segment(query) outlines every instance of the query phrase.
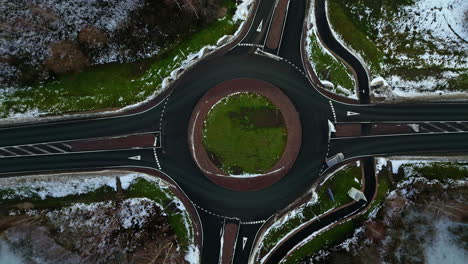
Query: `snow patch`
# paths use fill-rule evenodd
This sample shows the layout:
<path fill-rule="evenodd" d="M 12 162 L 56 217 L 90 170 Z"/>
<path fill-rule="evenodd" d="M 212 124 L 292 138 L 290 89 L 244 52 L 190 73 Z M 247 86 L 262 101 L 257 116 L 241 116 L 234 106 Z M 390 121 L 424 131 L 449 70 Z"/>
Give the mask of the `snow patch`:
<path fill-rule="evenodd" d="M 242 0 L 242 1 L 237 7 L 237 9 L 233 17 L 233 21 L 236 22 L 241 21 L 245 21 L 247 18 L 249 14 L 251 5 L 254 1 L 252 0 Z"/>
<path fill-rule="evenodd" d="M 426 245 L 425 251 L 425 255 L 427 263 L 428 264 L 453 263 L 451 264 L 465 264 L 467 259 L 467 251 L 460 244 L 460 242 L 454 240 L 453 234 L 450 231 L 450 229 L 461 227 L 465 230 L 468 228 L 468 224 L 464 223 L 460 223 L 454 222 L 448 219 L 438 219 L 434 224 L 436 230 L 435 232 L 435 236 L 431 242 Z"/>
<path fill-rule="evenodd" d="M 44 176 L 44 178 L 40 179 L 41 177 L 31 179 L 31 177 L 21 177 L 4 179 L 0 179 L 0 190 L 16 190 L 12 193 L 3 195 L 0 199 L 29 198 L 33 196 L 38 196 L 42 199 L 46 199 L 48 197 L 64 197 L 70 195 L 78 195 L 87 193 L 98 189 L 105 186 L 111 187 L 112 189 L 117 190 L 115 176 L 99 176 L 87 174 L 77 177 L 73 177 L 73 174 L 61 174 L 63 177 Z M 133 173 L 130 173 L 122 175 L 121 180 L 123 189 L 127 189 L 132 182 L 137 178 L 143 176 L 143 174 Z"/>
<path fill-rule="evenodd" d="M 0 263 L 9 264 L 24 264 L 25 260 L 19 255 L 15 252 L 13 248 L 12 248 L 2 239 L 0 239 Z"/>
<path fill-rule="evenodd" d="M 190 245 L 188 249 L 187 253 L 185 256 L 185 260 L 189 262 L 191 264 L 199 264 L 200 262 L 200 252 L 198 248 L 193 245 Z"/>

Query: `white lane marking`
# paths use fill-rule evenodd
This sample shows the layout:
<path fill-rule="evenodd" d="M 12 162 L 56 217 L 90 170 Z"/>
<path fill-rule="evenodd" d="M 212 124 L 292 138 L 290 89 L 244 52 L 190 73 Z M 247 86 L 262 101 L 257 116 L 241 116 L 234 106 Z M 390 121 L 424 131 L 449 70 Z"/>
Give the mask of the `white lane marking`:
<path fill-rule="evenodd" d="M 246 37 L 247 37 L 249 32 L 252 30 L 252 26 L 254 25 L 255 19 L 257 15 L 259 8 L 259 7 L 261 4 L 262 0 L 259 0 L 256 6 L 256 9 L 251 23 L 250 24 L 249 29 L 246 34 L 245 34 L 239 42 L 238 44 L 243 42 Z M 236 45 L 234 46 L 229 50 L 235 49 L 234 48 L 238 45 Z"/>
<path fill-rule="evenodd" d="M 139 160 L 137 161 L 141 160 L 141 155 L 137 155 L 139 156 L 134 156 L 127 158 L 133 160 Z"/>
<path fill-rule="evenodd" d="M 305 77 L 307 78 L 306 74 L 293 63 L 284 58 L 280 57 L 281 59 L 282 60 L 286 62 L 296 69 L 297 70 Z"/>
<path fill-rule="evenodd" d="M 243 239 L 242 243 L 243 243 L 242 249 L 244 250 L 246 244 L 248 239 L 247 237 L 243 237 Z"/>
<path fill-rule="evenodd" d="M 258 44 L 246 43 L 241 43 L 239 44 L 238 45 L 238 46 L 253 47 L 255 47 L 263 49 L 263 45 Z"/>
<path fill-rule="evenodd" d="M 424 135 L 435 135 L 454 134 L 468 134 L 468 132 L 430 132 L 426 133 L 422 132 L 424 133 L 406 133 L 400 134 L 380 135 L 360 136 L 341 137 L 335 138 L 330 139 L 333 141 L 343 140 L 348 139 L 367 138 L 374 138 L 393 137 L 407 136 L 414 137 Z M 380 155 L 384 155 L 385 157 L 385 154 L 378 154 Z M 373 156 L 378 156 L 376 155 L 370 155 Z"/>
<path fill-rule="evenodd" d="M 263 19 L 262 19 L 256 31 L 259 32 L 263 31 L 262 30 L 263 23 Z"/>
<path fill-rule="evenodd" d="M 459 132 L 463 132 L 464 131 L 448 123 L 443 122 L 443 124 L 444 124 L 449 127 Z"/>
<path fill-rule="evenodd" d="M 335 110 L 333 104 L 331 100 L 329 100 L 329 102 L 332 112 L 334 120 L 334 123 L 337 123 L 337 119 Z"/>
<path fill-rule="evenodd" d="M 433 131 L 431 131 L 426 128 L 422 126 L 420 126 L 420 130 L 425 131 L 425 133 L 436 133 Z"/>
<path fill-rule="evenodd" d="M 65 150 L 58 148 L 52 145 L 46 145 L 46 146 L 61 152 L 63 153 L 67 152 Z"/>
<path fill-rule="evenodd" d="M 372 124 L 376 123 L 383 124 L 408 124 L 415 123 L 434 122 L 438 123 L 449 122 L 457 122 L 457 123 L 462 122 L 466 122 L 468 121 L 463 121 L 443 120 L 399 120 L 401 121 L 395 120 L 391 121 L 379 120 L 372 120 L 368 121 L 348 121 L 336 122 L 334 123 L 345 124 L 354 124 L 358 123 L 363 124 Z M 342 103 L 335 101 L 333 101 L 339 103 L 337 104 L 342 104 Z M 359 105 L 353 105 L 356 106 L 361 106 Z M 330 99 L 328 100 L 332 100 L 334 99 Z"/>
<path fill-rule="evenodd" d="M 274 60 L 278 61 L 282 60 L 282 58 L 273 54 L 266 52 L 263 51 L 258 48 L 257 49 L 254 53 L 256 55 L 263 56 L 274 59 Z"/>
<path fill-rule="evenodd" d="M 347 116 L 351 116 L 360 115 L 360 113 L 355 112 L 351 111 L 347 111 Z"/>
<path fill-rule="evenodd" d="M 153 148 L 153 151 L 156 162 L 159 169 L 160 170 L 162 170 L 159 160 L 159 159 L 157 155 L 157 149 L 155 148 Z"/>
<path fill-rule="evenodd" d="M 273 10 L 273 12 L 270 18 L 269 19 L 268 28 L 266 34 L 264 38 L 264 41 L 263 46 L 265 46 L 269 35 L 273 19 L 274 13 L 275 15 L 276 10 L 279 0 L 274 0 L 276 1 L 275 6 Z"/>
<path fill-rule="evenodd" d="M 1 150 L 9 154 L 14 156 L 18 156 L 19 154 L 8 150 L 4 148 L 1 148 Z"/>
<path fill-rule="evenodd" d="M 242 225 L 254 225 L 264 223 L 267 221 L 265 220 L 260 220 L 256 221 L 242 222 L 239 223 Z"/>
<path fill-rule="evenodd" d="M 28 146 L 43 153 L 47 154 L 51 153 L 47 151 L 43 149 L 42 149 L 35 145 L 33 146 L 34 145 L 30 145 Z"/>
<path fill-rule="evenodd" d="M 285 26 L 287 21 L 289 8 L 290 2 L 290 0 L 288 0 L 287 6 L 286 8 L 285 15 L 281 31 L 281 36 L 279 44 L 277 51 L 277 55 L 279 54 L 281 47 L 282 42 L 285 29 Z M 277 3 L 278 5 L 278 2 Z M 273 21 L 273 18 L 272 19 Z"/>
<path fill-rule="evenodd" d="M 22 148 L 15 146 L 13 147 L 11 147 L 17 149 L 26 153 L 30 155 L 35 155 L 35 153 L 33 153 Z"/>
<path fill-rule="evenodd" d="M 146 132 L 142 132 L 126 134 L 114 136 L 110 136 L 94 137 L 77 139 L 63 140 L 54 141 L 38 142 L 31 143 L 27 144 L 11 145 L 2 146 L 2 148 L 18 146 L 17 147 L 29 146 L 33 146 L 30 144 L 39 145 L 46 145 L 46 146 L 50 144 L 65 144 L 66 146 L 71 148 L 71 146 L 70 145 L 65 143 L 66 142 L 87 141 L 103 140 L 112 139 L 122 138 L 132 136 L 151 134 L 155 133 L 156 134 L 160 134 L 160 131 L 150 131 Z"/>
<path fill-rule="evenodd" d="M 449 132 L 431 123 L 426 122 L 425 125 L 426 125 L 442 132 Z"/>
<path fill-rule="evenodd" d="M 68 144 L 64 143 L 62 143 L 60 144 L 71 150 L 72 148 L 72 146 Z"/>

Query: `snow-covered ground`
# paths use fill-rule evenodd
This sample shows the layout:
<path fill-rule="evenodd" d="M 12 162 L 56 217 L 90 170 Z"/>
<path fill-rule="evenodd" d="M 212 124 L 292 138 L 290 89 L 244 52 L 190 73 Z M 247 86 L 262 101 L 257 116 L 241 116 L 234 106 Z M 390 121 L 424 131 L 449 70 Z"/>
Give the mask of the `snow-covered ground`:
<path fill-rule="evenodd" d="M 69 39 L 75 39 L 82 28 L 91 26 L 105 30 L 108 34 L 112 34 L 125 22 L 132 11 L 142 7 L 144 0 L 117 0 L 111 1 L 89 0 L 68 1 L 56 0 L 42 0 L 18 1 L 0 0 L 0 19 L 5 27 L 5 31 L 0 31 L 0 57 L 7 56 L 22 56 L 26 54 L 32 54 L 28 58 L 32 63 L 45 60 L 48 54 L 50 44 L 59 41 Z M 111 47 L 98 58 L 97 63 L 105 63 L 118 60 L 125 57 L 122 47 L 116 45 Z M 11 30 L 16 30 L 15 38 L 3 38 L 1 32 L 7 34 Z M 9 68 L 5 68 L 5 64 L 0 64 L 0 78 L 4 73 L 10 74 Z M 34 26 L 28 23 L 35 23 Z"/>
<path fill-rule="evenodd" d="M 387 162 L 391 161 L 392 169 L 392 173 L 397 174 L 400 168 L 403 167 L 405 175 L 412 175 L 414 172 L 413 168 L 417 167 L 421 168 L 422 167 L 442 162 L 452 162 L 455 164 L 460 163 L 458 166 L 461 168 L 468 168 L 468 165 L 465 165 L 468 157 L 464 156 L 456 157 L 421 157 L 413 156 L 409 157 L 401 156 L 400 157 L 376 158 L 376 170 L 379 171 L 381 170 L 383 166 L 387 166 Z"/>
<path fill-rule="evenodd" d="M 438 264 L 443 263 L 460 264 L 464 264 L 468 258 L 468 253 L 467 249 L 460 245 L 460 241 L 456 241 L 453 235 L 453 230 L 468 230 L 468 224 L 464 223 L 456 222 L 452 221 L 449 219 L 437 219 L 434 223 L 435 230 L 435 235 L 432 241 L 425 243 L 425 255 L 427 264 Z"/>
<path fill-rule="evenodd" d="M 123 191 L 128 189 L 137 179 L 141 178 L 153 183 L 168 197 L 181 213 L 190 244 L 184 258 L 191 264 L 199 263 L 200 254 L 198 246 L 194 244 L 194 233 L 190 216 L 182 202 L 169 189 L 170 184 L 164 180 L 140 173 L 126 172 L 102 171 L 104 172 L 74 173 L 67 173 L 52 175 L 39 175 L 26 177 L 0 178 L 0 190 L 3 194 L 0 199 L 22 199 L 34 197 L 38 197 L 43 200 L 54 197 L 62 197 L 85 194 L 107 186 L 117 191 L 116 175 L 120 180 Z M 80 229 L 86 226 L 91 229 L 106 229 L 111 222 L 101 219 L 106 216 L 99 213 L 94 214 L 93 218 L 85 217 L 99 208 L 99 211 L 113 210 L 115 204 L 111 201 L 87 204 L 76 203 L 69 206 L 44 213 L 52 223 L 56 223 L 58 230 Z M 137 229 L 145 225 L 155 208 L 165 213 L 163 205 L 147 198 L 133 198 L 124 200 L 119 206 L 118 223 L 125 229 Z M 41 210 L 31 210 L 27 213 L 32 216 L 42 214 Z M 0 250 L 11 253 L 8 248 L 0 242 Z M 4 253 L 14 260 L 14 254 Z M 9 215 L 16 215 L 13 210 Z"/>
<path fill-rule="evenodd" d="M 403 7 L 399 12 L 401 15 L 393 21 L 383 20 L 379 21 L 378 28 L 392 27 L 392 32 L 380 30 L 378 38 L 391 41 L 383 51 L 394 61 L 394 65 L 382 65 L 384 77 L 392 89 L 391 94 L 395 97 L 406 97 L 449 96 L 453 93 L 457 97 L 467 98 L 468 92 L 465 87 L 449 88 L 449 81 L 467 74 L 468 68 L 468 2 L 461 0 L 419 0 L 413 5 Z M 428 68 L 437 67 L 444 69 L 430 74 L 413 77 L 400 72 L 394 69 L 404 68 L 411 72 L 413 68 Z M 416 54 L 409 54 L 398 51 L 404 41 L 398 42 L 394 35 L 407 35 L 406 39 L 410 39 L 414 42 L 405 46 L 413 45 L 412 49 L 422 50 Z M 408 34 L 408 29 L 415 32 Z M 458 90 L 462 88 L 466 90 Z"/>
<path fill-rule="evenodd" d="M 14 251 L 13 248 L 8 245 L 4 240 L 0 238 L 0 263 L 9 264 L 25 264 L 24 260 L 21 255 Z"/>
<path fill-rule="evenodd" d="M 140 80 L 148 85 L 153 86 L 152 81 L 155 78 L 164 78 L 159 86 L 151 96 L 141 102 L 121 108 L 116 112 L 123 112 L 137 107 L 153 99 L 172 84 L 172 83 L 185 69 L 189 68 L 198 61 L 215 50 L 223 47 L 239 35 L 249 14 L 252 10 L 252 6 L 253 0 L 243 0 L 238 4 L 236 12 L 233 18 L 233 22 L 242 22 L 236 32 L 232 35 L 225 35 L 216 41 L 215 45 L 208 45 L 202 48 L 198 51 L 187 54 L 183 53 L 181 55 L 174 58 L 174 63 L 170 69 L 170 74 L 167 76 L 161 76 L 160 71 L 148 71 Z M 47 110 L 39 110 L 40 106 L 36 107 L 25 106 L 21 112 L 10 111 L 9 113 L 1 113 L 8 117 L 0 119 L 0 123 L 5 123 L 46 122 L 52 120 L 68 119 L 72 117 L 76 118 L 110 114 L 110 111 L 88 114 L 72 114 L 74 115 L 65 114 L 61 116 L 38 118 L 43 115 L 49 114 Z M 12 87 L 0 87 L 0 105 L 5 104 L 5 99 L 13 96 L 16 89 Z M 2 72 L 2 64 L 8 65 L 0 61 L 0 79 L 3 73 L 6 76 L 11 73 L 10 68 L 4 68 L 6 72 Z M 0 38 L 0 58 L 2 54 L 2 43 Z M 131 7 L 137 8 L 137 1 Z M 92 97 L 86 100 L 99 100 Z M 127 6 L 122 4 L 120 7 Z M 119 14 L 123 12 L 120 10 Z"/>
<path fill-rule="evenodd" d="M 394 8 L 373 9 L 362 0 L 346 2 L 345 8 L 362 24 L 367 28 L 371 29 L 367 40 L 375 45 L 375 50 L 366 50 L 361 47 L 351 47 L 334 28 L 336 35 L 359 57 L 363 59 L 369 68 L 374 84 L 382 84 L 372 88 L 372 93 L 377 100 L 398 101 L 410 99 L 428 100 L 449 99 L 453 100 L 462 99 L 468 99 L 468 92 L 466 88 L 466 80 L 468 72 L 468 2 L 463 0 L 415 0 L 413 4 L 404 5 L 396 4 Z"/>
<path fill-rule="evenodd" d="M 450 161 L 452 165 L 462 169 L 467 167 L 463 157 L 441 160 L 436 157 L 432 158 L 418 157 L 404 157 L 400 159 L 391 157 L 387 159 L 377 159 L 377 169 L 381 170 L 382 166 L 386 166 L 388 161 L 392 162 L 393 173 L 396 174 L 400 168 L 404 171 L 404 179 L 398 183 L 395 189 L 387 195 L 386 202 L 376 210 L 362 228 L 357 229 L 352 237 L 331 249 L 319 251 L 311 260 L 318 263 L 332 259 L 335 251 L 340 254 L 356 260 L 367 260 L 373 263 L 398 263 L 409 262 L 414 263 L 447 263 L 460 264 L 465 263 L 468 252 L 464 245 L 463 236 L 468 228 L 467 224 L 463 220 L 466 197 L 467 178 L 461 179 L 445 179 L 447 175 L 441 175 L 440 179 L 427 179 L 424 174 L 418 173 L 415 168 L 429 167 L 437 163 Z M 348 259 L 344 258 L 340 260 L 344 263 Z M 377 215 L 378 209 L 382 211 Z M 457 160 L 461 163 L 457 166 Z"/>

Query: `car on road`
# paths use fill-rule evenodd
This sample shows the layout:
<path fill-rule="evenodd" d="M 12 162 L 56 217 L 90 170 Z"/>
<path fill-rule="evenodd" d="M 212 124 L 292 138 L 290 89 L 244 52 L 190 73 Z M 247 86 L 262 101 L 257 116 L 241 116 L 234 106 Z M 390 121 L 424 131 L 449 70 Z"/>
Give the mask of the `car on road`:
<path fill-rule="evenodd" d="M 326 160 L 326 165 L 329 167 L 331 167 L 344 160 L 344 156 L 343 153 L 339 153 L 330 158 Z"/>

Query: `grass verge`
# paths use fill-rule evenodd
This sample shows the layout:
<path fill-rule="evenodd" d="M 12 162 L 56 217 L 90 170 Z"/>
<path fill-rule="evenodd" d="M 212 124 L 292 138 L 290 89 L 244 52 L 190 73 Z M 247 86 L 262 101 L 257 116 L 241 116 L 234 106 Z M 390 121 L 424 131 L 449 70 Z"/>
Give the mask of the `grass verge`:
<path fill-rule="evenodd" d="M 318 39 L 315 33 L 315 29 L 312 29 L 313 32 L 310 37 L 310 44 L 309 48 L 310 52 L 309 60 L 310 60 L 315 72 L 320 80 L 325 80 L 333 83 L 336 87 L 331 91 L 345 96 L 355 94 L 355 81 L 353 76 L 349 69 L 345 66 L 332 55 L 324 48 Z M 342 88 L 337 88 L 339 86 Z"/>
<path fill-rule="evenodd" d="M 215 45 L 218 39 L 225 35 L 233 34 L 237 29 L 239 25 L 231 20 L 235 10 L 235 5 L 233 1 L 226 0 L 224 4 L 228 7 L 228 13 L 224 19 L 218 20 L 201 30 L 189 36 L 181 42 L 172 44 L 155 57 L 132 63 L 113 63 L 93 66 L 82 72 L 64 75 L 51 82 L 25 87 L 10 89 L 0 94 L 0 117 L 4 118 L 24 113 L 33 112 L 48 114 L 57 114 L 69 112 L 76 112 L 128 106 L 142 101 L 161 88 L 162 79 L 168 77 L 172 71 L 181 66 L 182 62 L 191 54 L 198 52 L 203 47 L 209 45 Z"/>
<path fill-rule="evenodd" d="M 295 264 L 299 263 L 307 257 L 323 248 L 328 247 L 334 245 L 337 241 L 341 241 L 352 235 L 357 225 L 352 221 L 348 221 L 337 226 L 318 235 L 308 242 L 306 243 L 296 250 L 288 257 L 281 263 L 288 264 Z"/>
<path fill-rule="evenodd" d="M 307 204 L 295 210 L 298 210 L 297 214 L 289 219 L 281 225 L 272 229 L 264 238 L 261 250 L 262 255 L 267 253 L 284 237 L 295 228 L 304 223 L 305 223 L 319 215 L 324 213 L 334 208 L 337 208 L 348 203 L 353 201 L 347 194 L 348 190 L 352 187 L 359 189 L 361 188 L 361 169 L 355 165 L 344 168 L 336 173 L 333 177 L 327 180 L 317 192 L 318 198 L 318 202 L 313 204 Z M 328 189 L 332 191 L 334 198 L 334 202 L 331 198 Z M 359 182 L 354 181 L 356 177 Z"/>

